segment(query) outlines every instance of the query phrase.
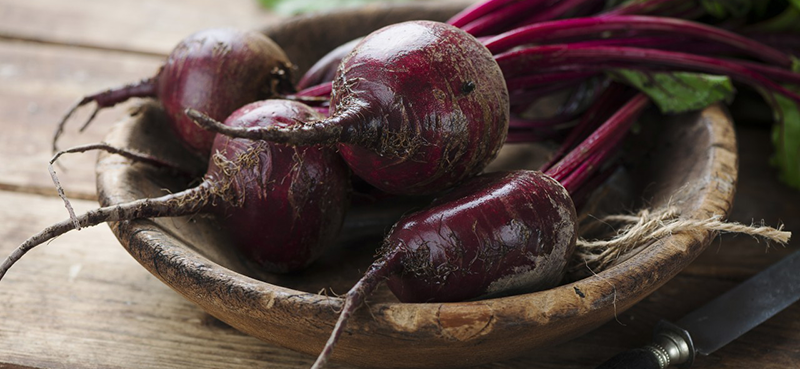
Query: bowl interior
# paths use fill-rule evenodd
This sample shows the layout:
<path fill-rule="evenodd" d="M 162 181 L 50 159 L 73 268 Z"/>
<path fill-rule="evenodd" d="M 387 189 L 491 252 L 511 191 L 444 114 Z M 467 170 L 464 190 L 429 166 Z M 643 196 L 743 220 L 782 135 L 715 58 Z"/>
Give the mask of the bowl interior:
<path fill-rule="evenodd" d="M 603 272 L 549 290 L 524 295 L 452 304 L 402 304 L 383 286 L 370 299 L 369 307 L 357 312 L 334 355 L 334 359 L 368 366 L 448 367 L 487 362 L 570 339 L 604 323 L 666 282 L 699 254 L 712 238 L 708 231 L 695 234 L 677 234 L 654 243 L 651 247 Z M 350 210 L 341 235 L 322 257 L 304 272 L 282 275 L 265 273 L 242 257 L 229 245 L 226 235 L 212 216 L 201 214 L 188 217 L 137 220 L 112 224 L 112 229 L 126 249 L 150 272 L 216 317 L 253 336 L 300 351 L 317 354 L 332 328 L 342 301 L 332 295 L 346 292 L 371 262 L 384 233 L 400 215 L 419 205 L 408 199 Z M 644 206 L 657 207 L 668 202 L 681 208 L 683 216 L 701 218 L 728 213 L 735 186 L 736 174 L 735 140 L 729 116 L 717 105 L 700 112 L 666 118 L 653 113 L 642 119 L 642 132 L 629 145 L 623 167 L 598 192 L 589 208 L 594 214 L 620 212 Z M 387 24 L 409 19 L 444 20 L 463 5 L 451 3 L 446 5 L 376 6 L 293 20 L 264 31 L 282 45 L 301 71 L 331 48 Z M 102 155 L 97 164 L 99 199 L 104 206 L 183 190 L 197 181 L 113 155 Z M 133 148 L 201 172 L 205 166 L 183 149 L 168 129 L 165 115 L 158 104 L 150 101 L 115 127 L 106 139 L 110 144 Z M 547 148 L 540 145 L 509 145 L 489 170 L 508 168 L 536 168 Z M 375 354 L 362 355 L 366 349 Z"/>

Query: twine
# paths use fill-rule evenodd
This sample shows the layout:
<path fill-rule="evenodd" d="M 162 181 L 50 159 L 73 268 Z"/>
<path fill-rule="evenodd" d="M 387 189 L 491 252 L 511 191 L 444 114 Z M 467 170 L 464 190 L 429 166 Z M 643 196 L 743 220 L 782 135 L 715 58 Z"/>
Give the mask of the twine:
<path fill-rule="evenodd" d="M 669 206 L 655 211 L 643 210 L 635 215 L 613 215 L 596 220 L 603 223 L 627 223 L 611 239 L 605 240 L 601 239 L 589 241 L 582 238 L 577 241 L 576 260 L 576 266 L 587 267 L 594 272 L 598 272 L 619 261 L 627 259 L 639 252 L 654 241 L 675 233 L 709 231 L 750 235 L 757 240 L 761 239 L 783 245 L 787 244 L 791 236 L 791 232 L 783 230 L 783 224 L 775 228 L 763 225 L 757 226 L 723 221 L 720 216 L 714 216 L 707 219 L 686 219 L 680 218 L 681 213 L 677 207 Z"/>

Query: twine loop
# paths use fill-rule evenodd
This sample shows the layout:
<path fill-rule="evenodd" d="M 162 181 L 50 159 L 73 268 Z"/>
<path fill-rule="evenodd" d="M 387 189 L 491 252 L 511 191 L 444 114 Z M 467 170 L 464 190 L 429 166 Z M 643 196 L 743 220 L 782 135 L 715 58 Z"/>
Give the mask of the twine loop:
<path fill-rule="evenodd" d="M 725 233 L 745 234 L 751 236 L 757 240 L 761 239 L 783 245 L 787 244 L 791 236 L 791 232 L 783 230 L 783 225 L 773 228 L 762 224 L 758 226 L 724 221 L 719 215 L 704 219 L 682 218 L 680 209 L 674 206 L 668 206 L 653 211 L 649 209 L 642 210 L 635 215 L 612 215 L 601 218 L 594 221 L 605 224 L 625 224 L 611 237 L 607 239 L 596 239 L 591 241 L 581 238 L 577 241 L 576 260 L 576 266 L 589 268 L 594 272 L 599 272 L 618 262 L 628 259 L 642 250 L 654 241 L 676 233 L 710 231 Z"/>

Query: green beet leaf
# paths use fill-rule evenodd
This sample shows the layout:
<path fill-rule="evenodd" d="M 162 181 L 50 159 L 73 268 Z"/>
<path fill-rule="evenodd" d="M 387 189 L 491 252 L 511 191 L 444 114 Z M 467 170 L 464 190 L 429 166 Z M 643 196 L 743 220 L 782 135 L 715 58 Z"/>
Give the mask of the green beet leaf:
<path fill-rule="evenodd" d="M 648 95 L 660 109 L 662 113 L 668 114 L 679 113 L 701 109 L 707 106 L 720 101 L 729 102 L 734 98 L 735 90 L 729 77 L 687 72 L 661 72 L 655 73 L 626 69 L 618 69 L 610 72 L 612 78 L 633 86 Z"/>
<path fill-rule="evenodd" d="M 771 164 L 779 169 L 779 178 L 788 185 L 796 189 L 800 189 L 800 108 L 796 102 L 780 94 L 765 92 L 761 94 L 770 94 L 769 96 L 765 95 L 766 100 L 772 105 L 776 122 L 773 126 L 772 133 L 772 139 L 775 152 L 771 159 Z"/>

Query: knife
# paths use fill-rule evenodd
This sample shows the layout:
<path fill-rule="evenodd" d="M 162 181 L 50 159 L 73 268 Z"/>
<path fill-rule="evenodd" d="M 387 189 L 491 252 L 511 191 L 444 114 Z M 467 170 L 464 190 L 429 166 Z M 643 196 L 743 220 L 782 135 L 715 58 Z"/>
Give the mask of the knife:
<path fill-rule="evenodd" d="M 778 262 L 674 323 L 662 320 L 655 328 L 652 342 L 644 347 L 626 351 L 617 355 L 600 365 L 597 369 L 662 369 L 672 365 L 687 369 L 693 364 L 696 354 L 708 355 L 727 344 L 795 302 L 800 298 L 800 251 L 795 251 Z"/>

